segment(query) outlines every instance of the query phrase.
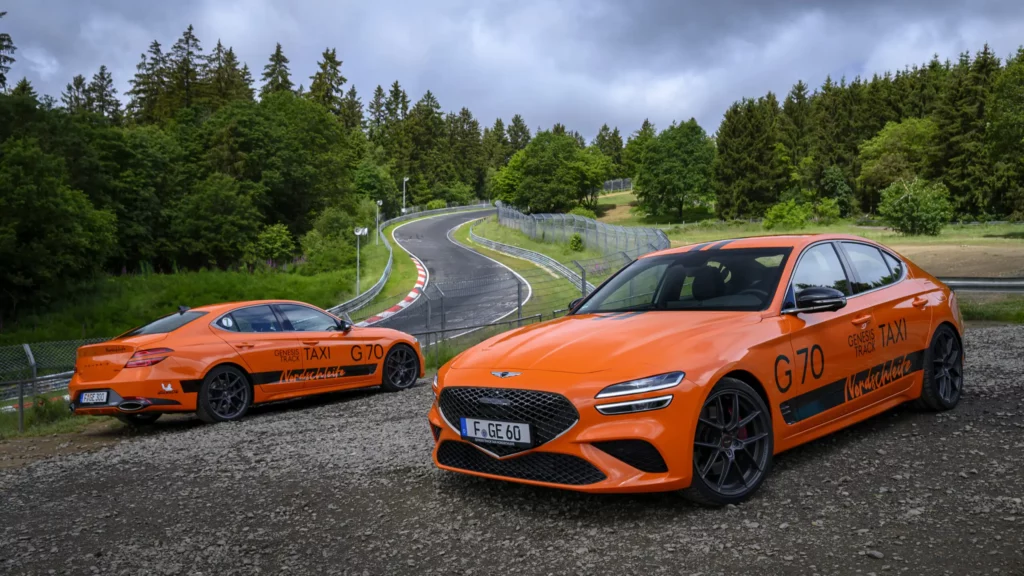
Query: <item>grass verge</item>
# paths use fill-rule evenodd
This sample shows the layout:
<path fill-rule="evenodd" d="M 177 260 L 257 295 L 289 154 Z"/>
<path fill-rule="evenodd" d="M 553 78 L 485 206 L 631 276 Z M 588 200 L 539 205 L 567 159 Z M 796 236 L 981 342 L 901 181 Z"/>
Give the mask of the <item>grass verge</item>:
<path fill-rule="evenodd" d="M 570 265 L 573 260 L 584 260 L 602 257 L 602 253 L 595 250 L 572 251 L 567 243 L 557 242 L 546 242 L 534 239 L 524 233 L 514 229 L 500 226 L 495 215 L 474 225 L 474 231 L 478 236 L 506 244 L 512 245 L 544 254 L 562 263 Z"/>
<path fill-rule="evenodd" d="M 75 416 L 70 413 L 67 403 L 62 398 L 50 399 L 58 394 L 54 392 L 38 396 L 33 399 L 25 399 L 33 404 L 24 411 L 24 432 L 19 432 L 19 415 L 17 411 L 0 413 L 0 439 L 19 437 L 33 437 L 77 433 L 97 423 L 108 423 L 111 428 L 124 426 L 113 418 L 102 416 Z"/>

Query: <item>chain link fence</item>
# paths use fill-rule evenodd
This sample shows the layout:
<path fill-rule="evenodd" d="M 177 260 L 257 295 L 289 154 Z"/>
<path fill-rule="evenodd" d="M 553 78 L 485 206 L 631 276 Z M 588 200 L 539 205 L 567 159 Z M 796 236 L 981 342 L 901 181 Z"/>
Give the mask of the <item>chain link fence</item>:
<path fill-rule="evenodd" d="M 662 230 L 643 227 L 627 227 L 605 224 L 592 219 L 572 214 L 524 214 L 498 202 L 498 220 L 501 225 L 518 230 L 536 240 L 553 243 L 568 243 L 574 234 L 579 234 L 586 248 L 606 255 L 626 251 L 641 254 L 670 247 L 670 240 Z"/>
<path fill-rule="evenodd" d="M 609 193 L 620 192 L 633 190 L 632 178 L 624 178 L 622 179 L 618 179 L 605 181 L 603 185 L 603 193 Z"/>

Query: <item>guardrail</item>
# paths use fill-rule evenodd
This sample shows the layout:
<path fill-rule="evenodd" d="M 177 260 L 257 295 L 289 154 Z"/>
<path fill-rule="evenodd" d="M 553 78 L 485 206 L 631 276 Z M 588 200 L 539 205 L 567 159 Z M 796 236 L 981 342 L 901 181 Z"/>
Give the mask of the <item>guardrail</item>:
<path fill-rule="evenodd" d="M 959 277 L 947 277 L 938 279 L 955 291 L 977 291 L 1011 293 L 1024 293 L 1024 278 L 981 278 Z"/>
<path fill-rule="evenodd" d="M 595 285 L 585 281 L 583 277 L 556 260 L 545 255 L 537 252 L 501 243 L 476 235 L 471 225 L 469 235 L 472 241 L 490 249 L 513 256 L 525 259 L 546 268 L 553 270 L 568 279 L 571 283 L 582 291 L 586 285 L 586 293 L 594 291 Z"/>
<path fill-rule="evenodd" d="M 489 207 L 489 203 L 483 202 L 475 205 L 460 206 L 440 209 L 412 212 L 381 222 L 376 232 L 387 248 L 389 254 L 387 263 L 381 276 L 373 286 L 350 300 L 328 309 L 333 314 L 352 313 L 369 304 L 383 289 L 390 277 L 392 271 L 394 259 L 393 247 L 382 231 L 393 224 L 426 216 L 431 215 L 473 210 Z"/>

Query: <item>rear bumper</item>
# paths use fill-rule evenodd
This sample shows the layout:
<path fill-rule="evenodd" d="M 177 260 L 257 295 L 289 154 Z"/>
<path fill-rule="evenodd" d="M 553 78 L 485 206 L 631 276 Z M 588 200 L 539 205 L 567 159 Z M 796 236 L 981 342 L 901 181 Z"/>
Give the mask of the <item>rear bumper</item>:
<path fill-rule="evenodd" d="M 107 381 L 98 381 L 82 382 L 76 373 L 69 382 L 69 402 L 71 411 L 75 414 L 86 415 L 112 415 L 147 412 L 195 411 L 197 394 L 183 391 L 180 380 L 125 380 L 118 378 Z M 107 401 L 102 404 L 84 404 L 80 401 L 84 392 L 102 392 L 107 391 Z"/>
<path fill-rule="evenodd" d="M 458 422 L 450 423 L 445 419 L 435 399 L 428 416 L 435 443 L 432 457 L 435 465 L 444 470 L 506 481 L 592 493 L 662 492 L 684 489 L 690 485 L 692 477 L 692 433 L 695 426 L 696 411 L 687 397 L 697 393 L 682 386 L 672 390 L 674 401 L 666 408 L 638 413 L 609 416 L 598 413 L 593 402 L 574 402 L 580 420 L 556 438 L 529 450 L 498 458 L 481 447 L 462 438 Z M 654 393 L 647 396 L 665 395 Z"/>

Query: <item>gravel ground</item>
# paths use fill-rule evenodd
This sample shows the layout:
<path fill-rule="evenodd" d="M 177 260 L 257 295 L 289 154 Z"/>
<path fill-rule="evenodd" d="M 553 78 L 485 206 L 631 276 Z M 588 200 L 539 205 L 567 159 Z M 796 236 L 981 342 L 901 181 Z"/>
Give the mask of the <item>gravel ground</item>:
<path fill-rule="evenodd" d="M 902 408 L 778 457 L 775 471 L 752 502 L 722 510 L 699 509 L 673 495 L 591 496 L 476 479 L 434 470 L 429 459 L 432 441 L 424 418 L 432 395 L 425 383 L 403 394 L 349 393 L 262 409 L 241 423 L 205 426 L 191 419 L 163 423 L 155 432 L 92 452 L 58 457 L 0 473 L 0 574 L 492 574 L 496 573 L 539 574 L 1024 574 L 1024 359 L 1024 326 L 979 328 L 967 332 L 967 387 L 960 407 L 940 416 Z"/>

